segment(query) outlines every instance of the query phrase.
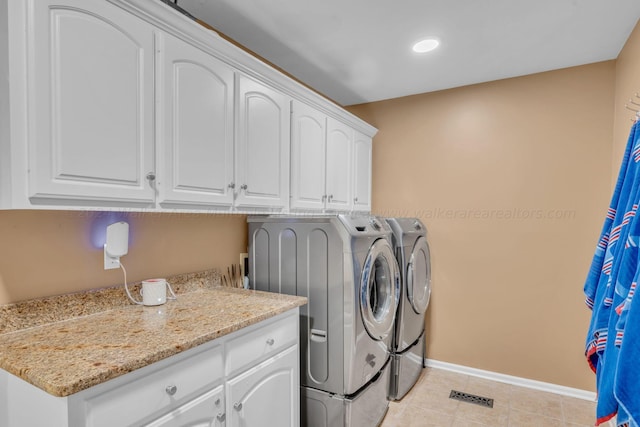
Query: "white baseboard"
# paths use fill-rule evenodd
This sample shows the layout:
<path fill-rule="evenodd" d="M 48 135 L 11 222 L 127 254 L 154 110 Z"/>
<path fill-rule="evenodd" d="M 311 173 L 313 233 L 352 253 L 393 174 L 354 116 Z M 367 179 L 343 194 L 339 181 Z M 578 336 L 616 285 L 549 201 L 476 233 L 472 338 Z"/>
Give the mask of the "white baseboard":
<path fill-rule="evenodd" d="M 495 381 L 532 389 L 553 393 L 591 401 L 596 401 L 596 393 L 584 390 L 559 385 L 535 380 L 503 374 L 460 365 L 425 358 L 425 365 L 431 367 Z"/>

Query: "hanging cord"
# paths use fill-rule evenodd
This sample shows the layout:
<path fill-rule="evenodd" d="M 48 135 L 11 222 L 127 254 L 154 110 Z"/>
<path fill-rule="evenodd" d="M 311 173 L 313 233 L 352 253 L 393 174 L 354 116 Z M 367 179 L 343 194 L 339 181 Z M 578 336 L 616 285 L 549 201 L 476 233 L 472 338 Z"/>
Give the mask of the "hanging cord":
<path fill-rule="evenodd" d="M 129 299 L 134 303 L 140 305 L 144 304 L 143 303 L 139 301 L 136 301 L 132 296 L 128 288 L 127 280 L 126 275 L 126 271 L 122 263 L 120 261 L 120 266 L 123 272 L 124 276 L 124 284 L 126 293 Z"/>
<path fill-rule="evenodd" d="M 176 300 L 177 298 L 177 297 L 168 281 L 165 281 L 166 284 L 169 290 L 172 297 L 167 297 L 168 300 Z"/>

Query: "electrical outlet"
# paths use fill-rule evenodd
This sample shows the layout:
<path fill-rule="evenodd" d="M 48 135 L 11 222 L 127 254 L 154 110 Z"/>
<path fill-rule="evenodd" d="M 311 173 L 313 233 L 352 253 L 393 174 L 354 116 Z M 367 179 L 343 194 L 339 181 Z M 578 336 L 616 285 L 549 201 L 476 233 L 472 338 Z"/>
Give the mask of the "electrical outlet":
<path fill-rule="evenodd" d="M 108 255 L 106 251 L 104 251 L 104 268 L 105 270 L 110 269 L 115 269 L 120 267 L 120 258 L 118 257 L 112 257 Z"/>
<path fill-rule="evenodd" d="M 248 272 L 245 271 L 245 267 L 246 261 L 248 258 L 248 253 L 240 253 L 240 268 L 241 276 L 243 277 L 248 275 Z"/>

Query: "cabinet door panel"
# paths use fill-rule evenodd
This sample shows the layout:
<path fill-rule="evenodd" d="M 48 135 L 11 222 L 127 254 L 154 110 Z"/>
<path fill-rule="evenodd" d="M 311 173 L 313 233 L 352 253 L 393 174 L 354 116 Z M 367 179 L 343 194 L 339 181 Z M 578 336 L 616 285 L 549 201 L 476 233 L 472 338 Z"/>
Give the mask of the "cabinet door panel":
<path fill-rule="evenodd" d="M 371 211 L 371 178 L 372 156 L 372 139 L 356 131 L 354 139 L 354 192 L 353 205 L 354 203 L 354 210 L 367 211 Z"/>
<path fill-rule="evenodd" d="M 240 207 L 267 207 L 279 209 L 285 208 L 288 204 L 289 189 L 290 101 L 286 96 L 256 81 L 244 76 L 239 77 L 239 103 L 236 178 L 237 196 L 236 205 Z"/>
<path fill-rule="evenodd" d="M 227 413 L 230 426 L 255 426 L 266 425 L 284 427 L 294 427 L 299 425 L 299 405 L 298 390 L 299 382 L 297 366 L 298 360 L 297 346 L 293 346 L 279 354 L 230 380 L 227 384 Z"/>
<path fill-rule="evenodd" d="M 112 201 L 154 202 L 154 193 L 144 176 L 153 170 L 153 31 L 151 26 L 107 2 L 94 2 L 89 5 L 83 1 L 47 2 L 46 6 L 33 4 L 44 0 L 31 0 L 30 9 L 33 19 L 29 84 L 32 89 L 29 112 L 31 127 L 29 144 L 30 158 L 29 194 L 31 198 L 76 199 Z"/>
<path fill-rule="evenodd" d="M 326 151 L 327 173 L 327 209 L 350 210 L 352 206 L 352 156 L 353 132 L 351 128 L 341 123 L 329 118 L 327 122 L 327 146 Z"/>
<path fill-rule="evenodd" d="M 291 187 L 292 191 L 291 209 L 323 209 L 326 196 L 325 187 L 325 167 L 326 116 L 320 112 L 300 102 L 294 101 L 292 111 L 292 130 Z"/>
<path fill-rule="evenodd" d="M 161 204 L 213 205 L 218 204 L 232 206 L 233 192 L 229 186 L 233 180 L 233 70 L 225 64 L 195 47 L 173 37 L 166 35 L 158 66 L 159 72 L 159 122 L 163 127 L 156 138 L 160 147 L 160 164 L 159 183 Z"/>

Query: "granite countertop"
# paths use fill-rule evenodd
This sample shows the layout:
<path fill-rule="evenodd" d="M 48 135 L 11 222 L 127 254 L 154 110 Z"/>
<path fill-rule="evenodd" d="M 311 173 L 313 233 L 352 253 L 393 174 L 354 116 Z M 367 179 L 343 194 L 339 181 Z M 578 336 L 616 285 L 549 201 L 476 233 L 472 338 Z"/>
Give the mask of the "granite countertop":
<path fill-rule="evenodd" d="M 130 305 L 106 310 L 91 314 L 6 333 L 0 335 L 0 367 L 55 396 L 64 397 L 98 384 L 289 310 L 306 304 L 306 298 L 255 291 L 223 287 L 215 287 L 179 294 L 177 299 L 160 306 L 150 307 Z"/>

